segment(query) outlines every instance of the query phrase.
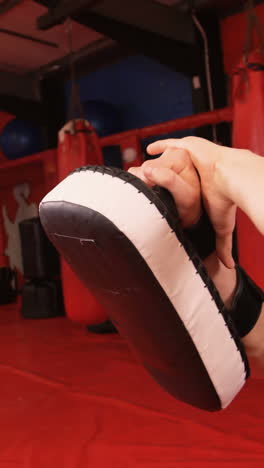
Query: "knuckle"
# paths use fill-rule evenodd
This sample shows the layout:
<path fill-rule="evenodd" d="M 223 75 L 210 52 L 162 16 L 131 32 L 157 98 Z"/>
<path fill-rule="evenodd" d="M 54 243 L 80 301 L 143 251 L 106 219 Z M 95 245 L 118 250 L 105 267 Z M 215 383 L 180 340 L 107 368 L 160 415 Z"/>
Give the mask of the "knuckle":
<path fill-rule="evenodd" d="M 144 161 L 141 167 L 144 168 L 148 167 L 152 167 L 153 165 L 153 161 L 151 160 L 147 160 L 145 161 Z"/>
<path fill-rule="evenodd" d="M 191 136 L 187 136 L 182 139 L 182 140 L 187 143 L 191 143 L 189 144 L 195 143 L 196 137 Z"/>

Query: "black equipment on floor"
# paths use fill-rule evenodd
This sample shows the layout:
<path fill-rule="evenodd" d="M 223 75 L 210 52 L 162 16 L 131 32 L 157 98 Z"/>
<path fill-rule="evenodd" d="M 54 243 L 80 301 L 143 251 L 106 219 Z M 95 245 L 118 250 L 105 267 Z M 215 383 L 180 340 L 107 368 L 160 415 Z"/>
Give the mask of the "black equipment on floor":
<path fill-rule="evenodd" d="M 47 237 L 43 229 L 39 217 L 23 220 L 19 225 L 20 238 L 25 282 L 22 288 L 22 303 L 21 312 L 23 317 L 33 319 L 48 318 L 63 315 L 64 313 L 63 295 L 60 277 L 60 260 L 58 252 L 53 246 Z"/>
<path fill-rule="evenodd" d="M 39 218 L 33 218 L 22 221 L 19 225 L 20 236 L 24 275 L 28 279 L 42 279 L 50 277 L 58 276 L 60 272 L 60 262 L 58 253 L 47 237 L 41 225 Z"/>
<path fill-rule="evenodd" d="M 15 271 L 8 267 L 4 266 L 0 268 L 0 305 L 3 305 L 15 302 L 17 297 L 18 292 L 17 283 L 17 276 Z"/>

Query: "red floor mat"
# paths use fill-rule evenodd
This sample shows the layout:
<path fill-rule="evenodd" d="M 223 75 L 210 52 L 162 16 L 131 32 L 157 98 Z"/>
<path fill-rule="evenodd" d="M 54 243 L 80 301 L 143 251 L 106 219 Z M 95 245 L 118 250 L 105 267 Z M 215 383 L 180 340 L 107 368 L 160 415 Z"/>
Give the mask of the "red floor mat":
<path fill-rule="evenodd" d="M 259 468 L 264 466 L 264 410 L 263 399 L 264 381 L 251 380 L 230 408 L 221 413 L 209 414 L 196 410 L 176 401 L 161 390 L 136 361 L 123 340 L 118 335 L 104 336 L 88 335 L 85 329 L 63 318 L 44 321 L 23 321 L 12 307 L 0 307 L 1 340 L 0 345 L 0 418 L 1 426 L 0 449 L 0 468 L 172 468 L 176 467 L 191 468 L 235 468 Z"/>

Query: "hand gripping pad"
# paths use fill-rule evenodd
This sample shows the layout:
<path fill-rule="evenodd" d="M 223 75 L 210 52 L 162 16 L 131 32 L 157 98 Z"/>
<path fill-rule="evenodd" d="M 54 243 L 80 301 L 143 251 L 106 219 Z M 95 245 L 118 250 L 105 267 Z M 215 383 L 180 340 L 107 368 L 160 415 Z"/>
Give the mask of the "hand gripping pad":
<path fill-rule="evenodd" d="M 124 171 L 105 167 L 89 166 L 74 171 L 45 197 L 40 206 L 40 217 L 47 235 L 75 272 L 106 310 L 111 320 L 133 349 L 144 366 L 162 387 L 176 398 L 196 407 L 209 411 L 217 411 L 227 407 L 243 386 L 249 374 L 247 358 L 237 332 L 214 286 L 194 249 L 182 231 L 176 209 L 165 204 L 162 200 L 162 191 L 152 190 L 136 177 Z"/>

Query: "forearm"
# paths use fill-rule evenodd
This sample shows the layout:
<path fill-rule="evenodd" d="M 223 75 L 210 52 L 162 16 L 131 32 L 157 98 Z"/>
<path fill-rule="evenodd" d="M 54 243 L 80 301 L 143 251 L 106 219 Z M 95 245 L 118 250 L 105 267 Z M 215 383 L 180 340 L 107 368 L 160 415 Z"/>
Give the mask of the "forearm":
<path fill-rule="evenodd" d="M 251 220 L 262 234 L 264 234 L 264 158 L 245 150 L 235 150 L 231 152 L 227 156 L 219 161 L 216 168 L 217 170 L 218 183 L 224 196 L 228 198 L 243 211 Z"/>

